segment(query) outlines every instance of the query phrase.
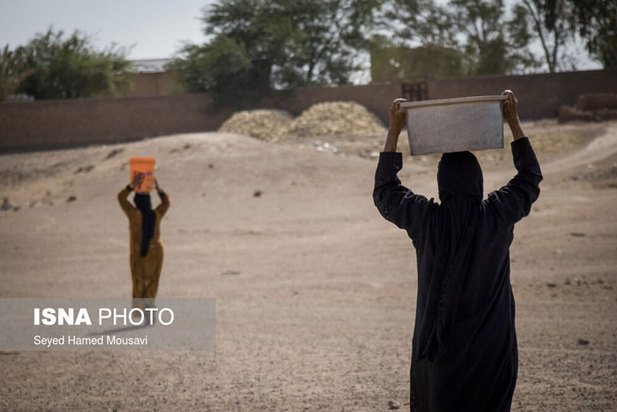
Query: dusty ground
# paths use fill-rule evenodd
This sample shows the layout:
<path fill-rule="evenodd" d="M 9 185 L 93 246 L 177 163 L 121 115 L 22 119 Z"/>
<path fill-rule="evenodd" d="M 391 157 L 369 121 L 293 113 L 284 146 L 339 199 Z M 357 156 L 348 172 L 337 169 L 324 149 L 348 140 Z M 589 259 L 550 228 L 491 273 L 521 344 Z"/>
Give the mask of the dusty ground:
<path fill-rule="evenodd" d="M 408 409 L 410 341 L 416 295 L 415 260 L 412 245 L 403 233 L 381 218 L 371 202 L 372 179 L 382 136 L 359 136 L 268 144 L 242 136 L 205 133 L 158 138 L 130 144 L 0 156 L 0 199 L 6 196 L 17 209 L 0 212 L 0 297 L 62 297 L 129 296 L 130 288 L 127 223 L 114 196 L 128 181 L 127 158 L 137 155 L 151 155 L 159 160 L 158 178 L 173 204 L 162 226 L 166 252 L 159 297 L 216 297 L 217 315 L 216 352 L 0 352 L 0 410 L 285 410 L 386 411 L 391 400 Z M 617 411 L 617 123 L 558 126 L 555 122 L 525 123 L 545 173 L 542 193 L 530 216 L 517 225 L 511 253 L 520 354 L 519 379 L 513 402 L 514 411 Z M 401 178 L 420 193 L 436 196 L 436 157 L 408 158 Z M 509 149 L 481 153 L 487 189 L 498 188 L 514 174 Z"/>

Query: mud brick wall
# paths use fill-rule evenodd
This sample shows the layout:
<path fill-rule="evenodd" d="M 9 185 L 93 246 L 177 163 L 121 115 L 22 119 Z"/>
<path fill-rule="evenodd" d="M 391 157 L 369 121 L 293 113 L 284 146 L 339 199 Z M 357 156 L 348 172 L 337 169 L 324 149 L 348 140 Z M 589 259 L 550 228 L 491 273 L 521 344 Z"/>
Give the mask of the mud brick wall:
<path fill-rule="evenodd" d="M 232 113 L 231 109 L 215 110 L 211 97 L 206 94 L 166 95 L 29 102 L 0 102 L 0 152 L 45 149 L 122 142 L 163 135 L 216 130 Z M 512 76 L 488 76 L 484 77 L 428 80 L 428 95 L 430 99 L 497 94 L 507 88 L 514 90 L 519 99 L 519 112 L 522 120 L 557 117 L 560 105 L 573 105 L 580 94 L 617 92 L 617 69 L 591 71 Z M 354 101 L 363 105 L 386 123 L 388 116 L 387 110 L 393 98 L 401 96 L 400 82 L 382 84 L 304 89 L 298 89 L 292 92 L 278 91 L 265 96 L 258 101 L 243 102 L 246 108 L 272 108 L 286 110 L 296 116 L 316 103 L 335 100 Z M 134 94 L 169 93 L 174 87 L 167 78 L 156 87 L 140 87 Z"/>

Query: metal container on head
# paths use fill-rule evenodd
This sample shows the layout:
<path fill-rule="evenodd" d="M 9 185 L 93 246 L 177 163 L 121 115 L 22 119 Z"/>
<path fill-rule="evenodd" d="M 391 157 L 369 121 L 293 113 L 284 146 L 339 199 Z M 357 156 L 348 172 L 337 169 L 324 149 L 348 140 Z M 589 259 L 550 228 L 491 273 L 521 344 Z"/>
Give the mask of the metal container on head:
<path fill-rule="evenodd" d="M 404 102 L 399 105 L 405 109 L 408 136 L 411 155 L 504 148 L 503 135 L 503 115 L 500 103 L 508 98 L 502 94 L 493 96 L 478 96 L 448 99 L 429 100 L 412 102 Z"/>

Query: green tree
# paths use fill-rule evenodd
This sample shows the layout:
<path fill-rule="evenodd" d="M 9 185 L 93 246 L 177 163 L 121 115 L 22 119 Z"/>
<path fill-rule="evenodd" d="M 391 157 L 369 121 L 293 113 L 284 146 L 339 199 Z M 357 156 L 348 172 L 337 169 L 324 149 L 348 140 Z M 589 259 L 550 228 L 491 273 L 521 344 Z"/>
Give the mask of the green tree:
<path fill-rule="evenodd" d="M 526 19 L 529 19 L 532 27 L 533 37 L 538 39 L 543 51 L 544 62 L 548 68 L 549 72 L 553 73 L 564 67 L 565 61 L 567 57 L 565 51 L 568 41 L 574 38 L 571 24 L 573 14 L 572 5 L 564 0 L 523 0 L 523 4 L 519 4 L 514 7 L 514 11 L 521 19 L 520 24 L 526 24 Z"/>
<path fill-rule="evenodd" d="M 456 23 L 455 27 L 463 37 L 462 45 L 469 62 L 469 74 L 478 75 L 517 73 L 538 67 L 538 63 L 528 48 L 530 37 L 526 26 L 520 23 L 521 16 L 515 10 L 511 19 L 506 19 L 506 10 L 503 0 L 451 0 L 449 4 L 450 11 Z"/>
<path fill-rule="evenodd" d="M 31 70 L 25 69 L 24 59 L 19 49 L 12 51 L 10 50 L 8 45 L 5 46 L 0 57 L 0 101 L 6 100 L 9 96 L 13 94 L 19 85 L 25 78 L 31 74 Z"/>
<path fill-rule="evenodd" d="M 514 73 L 524 72 L 538 67 L 538 62 L 528 48 L 531 37 L 525 17 L 520 15 L 520 11 L 512 10 L 511 17 L 506 18 L 506 9 L 503 0 L 450 0 L 446 5 L 441 5 L 432 0 L 393 0 L 386 7 L 386 27 L 392 27 L 399 44 L 407 47 L 420 46 L 431 49 L 436 46 L 442 50 L 452 50 L 451 56 L 460 56 L 463 72 L 469 75 L 480 75 Z"/>
<path fill-rule="evenodd" d="M 287 44 L 284 62 L 275 70 L 282 75 L 276 81 L 291 87 L 335 84 L 340 85 L 349 83 L 351 74 L 360 68 L 355 60 L 360 50 L 368 50 L 370 44 L 368 36 L 374 22 L 374 11 L 382 1 L 376 0 L 300 0 L 289 2 L 292 34 L 292 41 Z"/>
<path fill-rule="evenodd" d="M 129 89 L 131 85 L 130 72 L 130 63 L 125 58 L 125 51 L 117 48 L 113 45 L 102 51 L 97 51 L 89 38 L 78 31 L 76 31 L 66 39 L 62 31 L 54 32 L 51 28 L 44 34 L 39 34 L 19 51 L 23 56 L 25 69 L 30 70 L 31 74 L 20 85 L 16 91 L 31 95 L 38 99 L 64 99 L 105 95 L 117 95 Z"/>
<path fill-rule="evenodd" d="M 579 34 L 585 43 L 586 48 L 592 57 L 602 62 L 605 68 L 617 67 L 617 0 L 523 0 L 521 4 L 516 5 L 514 10 L 519 11 L 530 21 L 533 28 L 533 35 L 541 44 L 545 62 L 550 72 L 564 69 L 570 60 L 576 60 L 574 56 L 569 55 L 567 51 L 568 46 Z"/>
<path fill-rule="evenodd" d="M 236 91 L 240 92 L 247 87 L 251 87 L 250 81 L 251 61 L 247 56 L 244 45 L 226 36 L 216 37 L 212 42 L 202 45 L 186 44 L 175 58 L 165 68 L 174 73 L 185 89 L 191 92 L 213 92 L 218 95 L 224 95 L 229 91 Z M 241 93 L 226 95 L 229 100 L 242 97 Z"/>
<path fill-rule="evenodd" d="M 435 46 L 456 48 L 459 44 L 456 38 L 457 30 L 454 30 L 456 22 L 455 16 L 450 12 L 447 6 L 440 6 L 432 0 L 391 0 L 384 5 L 383 16 L 380 22 L 385 29 L 394 32 L 397 44 L 410 48 L 421 46 Z"/>
<path fill-rule="evenodd" d="M 296 87 L 348 83 L 351 75 L 357 68 L 356 61 L 358 50 L 369 47 L 365 35 L 372 22 L 374 6 L 382 0 L 323 0 L 319 1 L 299 0 L 221 0 L 204 10 L 203 21 L 207 42 L 202 45 L 189 44 L 184 46 L 173 61 L 168 65 L 168 69 L 175 72 L 185 89 L 192 92 L 212 92 L 219 103 L 228 104 L 243 98 L 260 95 L 272 89 L 290 89 Z"/>
<path fill-rule="evenodd" d="M 569 0 L 573 3 L 574 11 L 574 27 L 578 29 L 580 35 L 585 39 L 586 47 L 590 54 L 601 62 L 605 68 L 617 68 L 617 1 L 613 0 Z M 559 0 L 550 0 L 554 2 Z"/>

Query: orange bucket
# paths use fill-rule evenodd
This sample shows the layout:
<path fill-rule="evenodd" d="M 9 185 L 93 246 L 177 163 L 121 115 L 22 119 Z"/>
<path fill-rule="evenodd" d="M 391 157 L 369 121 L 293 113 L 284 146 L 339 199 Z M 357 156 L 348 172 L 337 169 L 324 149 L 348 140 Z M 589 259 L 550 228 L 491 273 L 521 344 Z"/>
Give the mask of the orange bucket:
<path fill-rule="evenodd" d="M 132 182 L 135 177 L 138 173 L 143 173 L 145 176 L 145 178 L 141 185 L 134 188 L 135 192 L 144 193 L 149 192 L 153 190 L 155 186 L 154 179 L 154 172 L 156 160 L 154 158 L 142 157 L 136 158 L 129 158 L 130 170 L 130 181 Z"/>

